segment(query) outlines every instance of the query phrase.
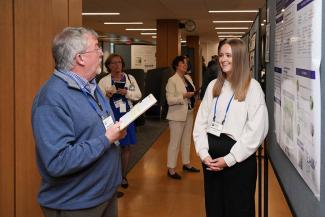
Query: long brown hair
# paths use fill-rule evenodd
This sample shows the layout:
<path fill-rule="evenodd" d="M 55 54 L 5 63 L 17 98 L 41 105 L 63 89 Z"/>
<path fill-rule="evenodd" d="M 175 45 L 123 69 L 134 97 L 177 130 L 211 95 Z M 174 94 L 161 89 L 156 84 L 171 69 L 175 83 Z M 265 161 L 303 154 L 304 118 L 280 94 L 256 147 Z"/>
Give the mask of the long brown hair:
<path fill-rule="evenodd" d="M 232 73 L 228 80 L 231 84 L 231 86 L 234 91 L 234 98 L 240 101 L 244 101 L 247 93 L 252 76 L 249 69 L 248 54 L 245 44 L 241 39 L 228 39 L 223 42 L 223 46 L 226 44 L 230 45 L 232 52 Z M 216 97 L 221 94 L 221 90 L 226 79 L 227 74 L 223 72 L 218 74 L 218 76 L 213 88 L 213 96 Z"/>

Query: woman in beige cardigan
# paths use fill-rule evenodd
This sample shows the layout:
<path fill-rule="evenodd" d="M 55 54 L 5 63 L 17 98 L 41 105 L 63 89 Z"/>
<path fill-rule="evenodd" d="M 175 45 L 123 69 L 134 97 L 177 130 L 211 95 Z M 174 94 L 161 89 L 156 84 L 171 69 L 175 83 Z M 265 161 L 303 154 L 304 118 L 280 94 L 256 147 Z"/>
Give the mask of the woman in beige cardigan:
<path fill-rule="evenodd" d="M 177 163 L 178 154 L 180 146 L 182 154 L 183 170 L 189 172 L 199 172 L 199 170 L 194 167 L 190 166 L 190 146 L 192 133 L 193 121 L 193 109 L 195 100 L 194 96 L 195 92 L 195 87 L 191 78 L 189 75 L 185 75 L 187 71 L 187 64 L 185 56 L 177 56 L 172 63 L 172 67 L 176 72 L 168 81 L 166 88 L 166 96 L 168 105 L 169 105 L 167 117 L 169 121 L 170 135 L 170 140 L 168 148 L 167 158 L 168 176 L 174 179 L 181 179 L 181 177 L 175 170 Z"/>

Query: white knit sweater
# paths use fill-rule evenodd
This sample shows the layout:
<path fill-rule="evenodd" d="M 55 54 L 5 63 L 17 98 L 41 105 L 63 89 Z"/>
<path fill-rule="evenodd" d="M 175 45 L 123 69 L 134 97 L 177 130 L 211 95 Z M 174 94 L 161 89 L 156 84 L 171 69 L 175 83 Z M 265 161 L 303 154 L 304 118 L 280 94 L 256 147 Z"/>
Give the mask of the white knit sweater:
<path fill-rule="evenodd" d="M 242 162 L 254 153 L 266 137 L 268 130 L 268 115 L 263 92 L 259 84 L 256 80 L 252 79 L 247 93 L 245 101 L 239 102 L 233 98 L 230 105 L 221 134 L 222 133 L 226 134 L 236 141 L 229 154 L 223 157 L 229 167 L 233 165 L 237 162 Z M 208 156 L 209 145 L 208 144 L 207 132 L 213 120 L 215 103 L 217 98 L 213 98 L 212 90 L 216 80 L 213 80 L 209 85 L 202 101 L 196 117 L 193 133 L 194 140 L 196 151 L 202 160 Z M 225 81 L 217 103 L 216 112 L 216 121 L 220 123 L 224 118 L 228 104 L 233 94 L 233 91 L 229 82 Z"/>

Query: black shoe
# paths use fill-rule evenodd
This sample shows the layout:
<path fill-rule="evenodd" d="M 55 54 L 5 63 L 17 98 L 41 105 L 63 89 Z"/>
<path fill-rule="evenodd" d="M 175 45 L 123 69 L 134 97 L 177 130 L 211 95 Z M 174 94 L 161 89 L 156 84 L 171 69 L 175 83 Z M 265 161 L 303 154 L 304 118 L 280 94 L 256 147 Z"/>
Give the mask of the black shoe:
<path fill-rule="evenodd" d="M 167 174 L 167 175 L 171 178 L 179 180 L 181 179 L 181 176 L 177 173 L 176 172 L 173 174 L 170 173 L 168 169 Z"/>
<path fill-rule="evenodd" d="M 128 185 L 128 181 L 126 177 L 123 177 L 122 180 L 121 187 L 126 189 L 127 187 L 128 189 L 129 183 Z"/>
<path fill-rule="evenodd" d="M 124 196 L 124 193 L 119 191 L 117 191 L 117 198 L 120 198 Z"/>
<path fill-rule="evenodd" d="M 183 165 L 183 170 L 189 172 L 196 172 L 194 173 L 200 172 L 200 170 L 192 166 L 190 167 L 186 167 L 188 166 Z"/>

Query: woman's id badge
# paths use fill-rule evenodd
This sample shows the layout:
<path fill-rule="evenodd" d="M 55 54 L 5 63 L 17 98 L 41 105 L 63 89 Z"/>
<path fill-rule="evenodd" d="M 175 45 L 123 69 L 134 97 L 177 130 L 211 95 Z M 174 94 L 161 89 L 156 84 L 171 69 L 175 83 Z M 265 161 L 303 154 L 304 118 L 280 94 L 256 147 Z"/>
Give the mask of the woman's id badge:
<path fill-rule="evenodd" d="M 120 113 L 125 113 L 126 111 L 126 103 L 121 100 L 119 107 L 120 111 Z"/>
<path fill-rule="evenodd" d="M 131 83 L 128 89 L 128 90 L 133 91 L 135 91 L 135 85 Z"/>
<path fill-rule="evenodd" d="M 210 127 L 207 132 L 214 135 L 218 137 L 220 137 L 221 131 L 222 133 L 223 125 L 221 123 L 215 122 L 213 121 Z"/>

